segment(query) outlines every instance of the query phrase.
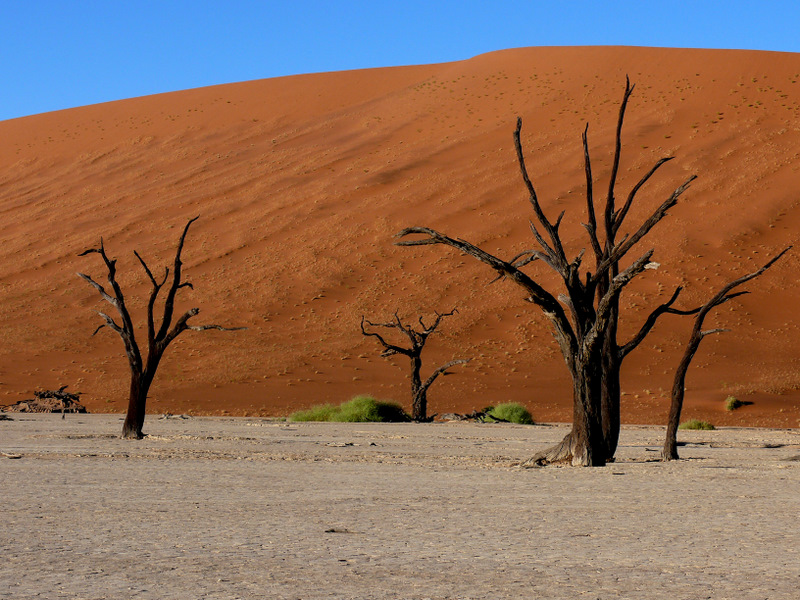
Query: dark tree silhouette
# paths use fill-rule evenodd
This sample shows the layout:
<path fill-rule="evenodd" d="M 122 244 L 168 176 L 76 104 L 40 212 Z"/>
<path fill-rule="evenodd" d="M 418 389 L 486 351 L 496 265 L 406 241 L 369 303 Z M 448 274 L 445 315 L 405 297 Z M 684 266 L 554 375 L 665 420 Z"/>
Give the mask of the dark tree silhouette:
<path fill-rule="evenodd" d="M 398 233 L 397 238 L 416 237 L 395 242 L 402 246 L 444 244 L 471 256 L 495 270 L 500 278 L 509 279 L 524 290 L 527 301 L 538 306 L 550 321 L 573 381 L 573 429 L 562 442 L 531 459 L 530 465 L 569 460 L 576 465 L 602 465 L 613 458 L 619 433 L 620 368 L 625 357 L 641 343 L 661 315 L 669 313 L 680 292 L 679 287 L 670 299 L 652 312 L 636 335 L 626 343 L 618 344 L 619 297 L 626 285 L 646 269 L 658 267 L 651 260 L 653 249 L 647 250 L 623 269 L 621 262 L 636 245 L 663 219 L 696 177 L 691 176 L 675 189 L 639 227 L 621 236 L 621 228 L 639 191 L 670 157 L 662 158 L 633 186 L 621 208 L 616 209 L 616 185 L 621 153 L 621 133 L 628 101 L 634 87 L 627 81 L 617 123 L 615 151 L 601 228 L 598 223 L 586 129 L 583 134 L 587 216 L 585 227 L 595 259 L 594 271 L 587 269 L 581 274 L 584 250 L 569 259 L 564 248 L 559 230 L 564 211 L 553 221 L 546 216 L 527 170 L 521 139 L 522 121 L 518 119 L 514 137 L 518 163 L 535 217 L 531 230 L 539 248 L 521 253 L 507 261 L 499 258 L 463 240 L 450 237 L 426 227 L 410 227 Z M 534 261 L 541 261 L 560 276 L 565 293 L 549 292 L 521 269 Z"/>
<path fill-rule="evenodd" d="M 373 323 L 366 320 L 362 315 L 361 326 L 361 331 L 363 335 L 375 338 L 384 348 L 380 356 L 389 357 L 399 353 L 409 357 L 411 366 L 411 391 L 412 417 L 414 421 L 422 422 L 430 420 L 427 415 L 427 391 L 439 375 L 447 375 L 452 374 L 447 370 L 456 365 L 468 363 L 470 359 L 457 359 L 446 363 L 438 368 L 423 382 L 420 373 L 422 365 L 421 354 L 429 336 L 434 333 L 444 318 L 457 313 L 456 308 L 447 313 L 437 313 L 434 322 L 430 325 L 425 324 L 422 317 L 419 317 L 420 331 L 409 325 L 404 324 L 396 312 L 394 316 L 394 320 L 386 323 Z M 373 328 L 378 327 L 399 330 L 410 340 L 410 348 L 388 343 L 378 332 L 368 331 L 365 325 Z"/>
<path fill-rule="evenodd" d="M 181 254 L 190 225 L 200 217 L 196 217 L 188 221 L 179 240 L 174 260 L 171 281 L 167 290 L 160 325 L 155 324 L 154 310 L 159 293 L 170 279 L 170 270 L 166 267 L 163 278 L 158 282 L 138 251 L 134 253 L 151 282 L 152 288 L 147 306 L 147 356 L 143 357 L 136 340 L 134 326 L 121 289 L 116 279 L 116 259 L 108 259 L 102 239 L 99 247 L 86 250 L 78 256 L 96 253 L 100 255 L 108 271 L 108 281 L 111 287 L 111 293 L 89 276 L 82 273 L 77 273 L 98 291 L 102 298 L 114 306 L 119 314 L 120 324 L 103 311 L 97 313 L 106 321 L 96 329 L 93 336 L 106 326 L 118 333 L 123 342 L 131 371 L 130 391 L 127 412 L 123 427 L 122 437 L 141 439 L 148 393 L 163 355 L 169 344 L 185 330 L 201 331 L 212 329 L 228 331 L 245 329 L 240 327 L 228 328 L 217 325 L 190 325 L 189 320 L 199 313 L 199 308 L 191 308 L 173 323 L 175 298 L 179 289 L 187 287 L 193 289 L 192 283 L 182 281 L 182 269 Z"/>
<path fill-rule="evenodd" d="M 735 288 L 761 275 L 768 269 L 789 250 L 790 246 L 771 259 L 762 267 L 756 271 L 741 277 L 727 284 L 700 308 L 696 310 L 697 314 L 694 321 L 694 325 L 684 354 L 676 371 L 671 396 L 671 404 L 664 446 L 662 452 L 662 459 L 666 461 L 674 460 L 679 458 L 677 450 L 677 435 L 684 398 L 686 375 L 691 362 L 703 338 L 709 335 L 726 331 L 725 329 L 716 329 L 706 330 L 702 329 L 704 321 L 712 309 L 738 296 L 748 293 L 747 291 L 732 292 Z"/>

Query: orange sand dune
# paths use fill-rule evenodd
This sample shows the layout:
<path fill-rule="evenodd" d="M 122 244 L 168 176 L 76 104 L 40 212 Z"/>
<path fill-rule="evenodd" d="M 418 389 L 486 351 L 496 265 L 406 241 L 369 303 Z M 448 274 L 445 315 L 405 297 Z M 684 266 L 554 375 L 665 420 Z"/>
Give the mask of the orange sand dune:
<path fill-rule="evenodd" d="M 520 114 L 530 170 L 547 212 L 567 211 L 562 231 L 572 254 L 586 246 L 581 131 L 588 122 L 597 192 L 607 186 L 615 121 L 626 73 L 636 85 L 624 134 L 625 146 L 618 195 L 622 197 L 659 157 L 676 156 L 644 191 L 628 222 L 632 227 L 692 173 L 700 177 L 639 251 L 655 246 L 660 270 L 646 272 L 624 295 L 623 337 L 635 332 L 650 308 L 667 298 L 678 283 L 686 286 L 684 306 L 706 299 L 723 283 L 755 268 L 797 238 L 800 221 L 800 54 L 612 47 L 607 48 L 532 48 L 497 52 L 458 63 L 299 76 L 198 89 L 44 114 L 0 123 L 0 405 L 31 396 L 34 389 L 68 384 L 93 412 L 124 410 L 128 369 L 119 337 L 106 329 L 91 337 L 100 320 L 94 310 L 111 310 L 75 272 L 105 277 L 98 256 L 76 256 L 104 238 L 133 311 L 141 317 L 149 285 L 132 252 L 136 248 L 156 271 L 167 265 L 184 222 L 200 214 L 186 244 L 184 273 L 195 288 L 182 290 L 181 308 L 201 307 L 195 322 L 248 326 L 243 332 L 186 332 L 169 350 L 150 396 L 149 411 L 278 415 L 321 402 L 340 402 L 359 392 L 407 402 L 407 364 L 380 358 L 374 340 L 361 337 L 358 324 L 362 314 L 375 321 L 459 308 L 429 345 L 426 368 L 458 356 L 474 360 L 431 388 L 430 412 L 465 411 L 509 400 L 524 402 L 539 420 L 569 420 L 571 397 L 567 372 L 544 319 L 508 282 L 496 282 L 484 266 L 442 247 L 397 248 L 392 235 L 406 226 L 427 224 L 509 258 L 534 244 L 528 229 L 529 210 L 515 160 L 511 133 Z M 800 355 L 796 250 L 748 288 L 754 293 L 720 308 L 706 324 L 732 330 L 705 340 L 688 375 L 686 416 L 705 418 L 717 424 L 797 427 L 800 413 Z M 629 359 L 624 372 L 624 421 L 659 424 L 665 420 L 671 379 L 691 325 L 689 319 L 669 316 Z M 721 406 L 731 393 L 754 404 L 729 414 Z M 534 263 L 530 272 L 550 283 L 553 278 Z"/>

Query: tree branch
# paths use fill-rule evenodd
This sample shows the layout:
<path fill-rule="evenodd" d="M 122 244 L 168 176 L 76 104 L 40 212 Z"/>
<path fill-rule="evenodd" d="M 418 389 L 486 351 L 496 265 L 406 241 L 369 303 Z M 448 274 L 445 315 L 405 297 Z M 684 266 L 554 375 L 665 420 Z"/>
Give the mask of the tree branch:
<path fill-rule="evenodd" d="M 700 337 L 705 337 L 705 336 L 719 333 L 728 332 L 730 331 L 730 329 L 722 328 L 714 328 L 716 329 L 707 330 L 699 332 Z"/>
<path fill-rule="evenodd" d="M 167 281 L 170 269 L 166 268 L 164 278 L 160 283 L 156 281 L 151 271 L 146 263 L 136 250 L 133 251 L 142 266 L 151 282 L 152 288 L 147 307 L 147 316 L 146 314 L 148 337 L 148 349 L 153 349 L 155 341 L 154 306 L 161 288 Z"/>
<path fill-rule="evenodd" d="M 206 324 L 208 325 L 190 326 L 187 327 L 188 330 L 197 331 L 215 330 L 226 331 L 234 331 L 247 330 L 247 327 L 226 327 L 215 324 Z"/>
<path fill-rule="evenodd" d="M 626 269 L 611 280 L 607 291 L 599 301 L 594 322 L 586 335 L 583 343 L 584 351 L 589 352 L 593 346 L 601 340 L 611 312 L 623 288 L 637 275 L 644 271 L 652 256 L 654 250 L 650 249 Z"/>
<path fill-rule="evenodd" d="M 590 242 L 596 258 L 598 265 L 602 259 L 602 249 L 597 236 L 597 225 L 593 193 L 593 184 L 590 153 L 588 147 L 588 130 L 589 126 L 587 122 L 582 137 L 582 142 L 584 154 L 584 166 L 586 182 L 586 196 L 588 223 L 583 225 L 589 234 Z"/>
<path fill-rule="evenodd" d="M 522 177 L 529 194 L 529 199 L 538 220 L 547 233 L 553 246 L 548 245 L 535 231 L 538 240 L 545 251 L 551 258 L 557 272 L 561 273 L 567 270 L 567 259 L 558 232 L 558 228 L 563 214 L 559 217 L 555 225 L 548 220 L 541 207 L 534 187 L 528 174 L 521 141 L 522 118 L 518 117 L 514 136 L 515 148 Z"/>
<path fill-rule="evenodd" d="M 134 327 L 129 313 L 125 304 L 123 293 L 115 278 L 116 270 L 116 260 L 110 260 L 105 252 L 103 238 L 98 248 L 90 248 L 77 256 L 85 256 L 92 253 L 100 254 L 108 271 L 107 278 L 114 293 L 113 297 L 106 291 L 104 287 L 96 282 L 90 276 L 78 272 L 78 276 L 82 278 L 95 288 L 100 294 L 102 298 L 114 306 L 122 319 L 122 326 L 117 325 L 109 315 L 99 312 L 101 316 L 105 319 L 108 326 L 119 334 L 123 341 L 132 371 L 140 372 L 142 367 L 142 358 L 135 337 Z M 102 328 L 102 326 L 95 330 L 94 335 Z"/>
<path fill-rule="evenodd" d="M 100 294 L 102 298 L 117 308 L 117 300 L 108 294 L 101 284 L 97 283 L 89 276 L 85 274 L 78 272 L 77 275 L 85 280 L 97 290 Z"/>
<path fill-rule="evenodd" d="M 363 315 L 360 324 L 362 334 L 371 337 L 375 337 L 384 348 L 384 349 L 380 356 L 387 357 L 397 354 L 402 354 L 406 356 L 412 356 L 412 351 L 408 349 L 388 343 L 381 335 L 376 332 L 367 331 L 365 327 L 365 323 L 370 326 L 375 327 L 397 328 L 396 323 L 383 323 L 377 324 L 366 320 Z"/>
<path fill-rule="evenodd" d="M 534 250 L 529 250 L 518 254 L 508 261 L 511 265 L 518 269 L 537 260 L 544 259 L 544 257 L 541 252 Z"/>
<path fill-rule="evenodd" d="M 445 313 L 440 313 L 436 312 L 436 318 L 434 322 L 430 327 L 426 326 L 423 321 L 423 317 L 420 315 L 419 321 L 423 328 L 423 333 L 425 333 L 426 337 L 432 333 L 437 329 L 443 318 L 451 316 L 458 313 L 458 309 L 454 308 L 449 312 Z"/>
<path fill-rule="evenodd" d="M 634 186 L 629 194 L 623 207 L 615 217 L 612 229 L 613 236 L 616 236 L 632 204 L 635 197 L 639 190 L 655 173 L 662 165 L 671 160 L 675 157 L 667 157 L 661 159 L 651 168 L 649 172 L 642 177 L 638 183 Z"/>
<path fill-rule="evenodd" d="M 647 319 L 638 332 L 634 335 L 632 339 L 619 348 L 619 356 L 622 360 L 643 341 L 655 325 L 660 316 L 667 313 L 685 315 L 695 314 L 699 312 L 700 308 L 684 311 L 673 309 L 672 306 L 677 299 L 683 288 L 678 286 L 668 301 L 660 305 L 648 315 Z"/>
<path fill-rule="evenodd" d="M 429 237 L 421 239 L 405 240 L 394 242 L 398 246 L 411 246 L 440 244 L 447 245 L 476 258 L 494 269 L 499 274 L 507 276 L 516 282 L 530 294 L 535 302 L 547 310 L 557 311 L 559 305 L 553 296 L 529 277 L 511 264 L 504 261 L 465 241 L 451 238 L 434 230 L 424 227 L 409 227 L 395 234 L 394 238 L 401 238 L 414 234 L 423 234 Z"/>
<path fill-rule="evenodd" d="M 200 216 L 197 216 L 189 220 L 184 228 L 178 244 L 174 260 L 172 284 L 165 299 L 163 316 L 160 329 L 158 333 L 155 337 L 156 342 L 168 338 L 168 332 L 172 321 L 174 309 L 174 302 L 177 291 L 186 285 L 181 283 L 181 255 L 187 233 L 190 227 Z M 174 335 L 169 338 L 174 339 Z"/>
<path fill-rule="evenodd" d="M 696 178 L 696 176 L 692 175 L 672 193 L 640 227 L 632 236 L 626 238 L 618 245 L 613 250 L 598 267 L 596 272 L 593 277 L 594 281 L 598 281 L 613 264 L 618 264 L 621 258 L 659 222 L 666 216 L 668 210 L 676 204 L 679 198 Z"/>
<path fill-rule="evenodd" d="M 422 385 L 421 389 L 421 393 L 424 393 L 434 382 L 439 375 L 449 375 L 448 369 L 459 364 L 466 364 L 473 359 L 455 359 L 441 366 L 430 375 Z"/>
<path fill-rule="evenodd" d="M 621 134 L 627 105 L 634 88 L 630 83 L 629 77 L 626 74 L 626 87 L 622 102 L 620 107 L 615 136 L 615 150 L 610 178 L 605 211 L 605 227 L 608 240 L 613 240 L 613 236 L 615 215 L 615 195 L 614 195 L 621 154 Z"/>
<path fill-rule="evenodd" d="M 557 299 L 526 274 L 511 264 L 506 262 L 463 240 L 456 240 L 429 228 L 423 227 L 409 227 L 395 234 L 394 238 L 403 238 L 410 235 L 423 234 L 426 238 L 396 241 L 395 246 L 413 246 L 439 244 L 447 245 L 473 257 L 494 269 L 501 276 L 506 277 L 524 289 L 529 295 L 527 300 L 538 305 L 552 322 L 556 330 L 556 336 L 564 352 L 565 357 L 574 356 L 577 349 L 577 339 L 565 311 Z"/>

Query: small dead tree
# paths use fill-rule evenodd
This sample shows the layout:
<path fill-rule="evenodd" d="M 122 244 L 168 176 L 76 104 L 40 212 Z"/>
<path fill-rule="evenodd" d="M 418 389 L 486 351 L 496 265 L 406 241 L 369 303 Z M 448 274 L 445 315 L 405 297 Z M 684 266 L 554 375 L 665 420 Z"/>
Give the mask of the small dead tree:
<path fill-rule="evenodd" d="M 376 338 L 384 348 L 380 356 L 387 357 L 399 354 L 409 357 L 411 365 L 411 380 L 412 420 L 422 422 L 430 420 L 427 415 L 427 391 L 439 375 L 450 375 L 449 369 L 455 365 L 468 363 L 470 359 L 457 359 L 446 363 L 438 368 L 423 382 L 420 373 L 422 365 L 421 354 L 429 336 L 434 333 L 444 318 L 454 314 L 458 311 L 454 309 L 447 313 L 437 313 L 434 322 L 430 325 L 425 324 L 422 317 L 418 318 L 421 330 L 416 329 L 409 325 L 404 324 L 396 312 L 394 316 L 394 320 L 386 323 L 373 323 L 366 320 L 362 315 L 361 326 L 361 331 L 363 335 Z M 378 327 L 399 330 L 409 339 L 411 346 L 406 347 L 390 344 L 379 333 L 367 330 L 366 326 L 374 328 Z"/>
<path fill-rule="evenodd" d="M 89 276 L 82 273 L 77 273 L 99 292 L 100 296 L 114 307 L 119 314 L 120 324 L 103 311 L 97 313 L 106 321 L 95 330 L 94 335 L 107 326 L 121 336 L 129 363 L 131 375 L 129 401 L 122 433 L 123 438 L 141 439 L 148 393 L 163 355 L 170 343 L 186 330 L 202 331 L 212 329 L 227 331 L 246 329 L 240 327 L 228 328 L 217 325 L 190 325 L 189 320 L 199 313 L 199 308 L 191 308 L 173 323 L 175 296 L 181 288 L 193 288 L 191 283 L 182 281 L 182 266 L 181 255 L 187 233 L 191 225 L 199 216 L 189 220 L 184 228 L 177 247 L 172 270 L 172 278 L 167 289 L 160 325 L 156 325 L 154 313 L 156 302 L 160 292 L 170 279 L 170 269 L 166 267 L 163 278 L 158 281 L 138 252 L 134 251 L 152 286 L 147 308 L 147 355 L 143 357 L 135 336 L 133 321 L 126 305 L 123 293 L 116 279 L 116 259 L 108 259 L 102 239 L 99 247 L 86 250 L 78 256 L 96 253 L 100 255 L 108 271 L 108 281 L 111 287 L 111 293 Z"/>
<path fill-rule="evenodd" d="M 761 275 L 786 253 L 792 247 L 790 246 L 771 259 L 762 267 L 756 271 L 741 277 L 727 284 L 714 296 L 710 300 L 697 310 L 693 328 L 684 354 L 676 371 L 671 396 L 671 403 L 665 441 L 662 451 L 662 460 L 667 461 L 679 459 L 677 449 L 677 435 L 684 399 L 686 375 L 691 362 L 703 338 L 708 335 L 728 331 L 723 329 L 702 330 L 703 324 L 705 319 L 712 309 L 734 298 L 749 292 L 745 291 L 733 292 L 735 288 Z"/>

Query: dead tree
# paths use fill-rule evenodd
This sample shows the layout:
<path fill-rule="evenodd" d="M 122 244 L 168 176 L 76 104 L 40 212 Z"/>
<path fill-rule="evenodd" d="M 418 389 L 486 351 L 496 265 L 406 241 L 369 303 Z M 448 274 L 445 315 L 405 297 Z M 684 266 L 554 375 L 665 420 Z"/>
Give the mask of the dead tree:
<path fill-rule="evenodd" d="M 621 152 L 621 132 L 628 100 L 634 88 L 626 79 L 626 88 L 617 123 L 615 152 L 603 216 L 602 229 L 598 226 L 596 204 L 587 138 L 588 126 L 583 135 L 587 214 L 588 222 L 584 224 L 595 259 L 594 271 L 587 269 L 581 274 L 584 249 L 572 258 L 567 256 L 559 231 L 564 211 L 553 221 L 546 216 L 527 171 L 520 135 L 522 122 L 518 119 L 514 137 L 518 163 L 535 217 L 531 230 L 539 248 L 525 251 L 506 261 L 460 239 L 455 239 L 425 227 L 411 227 L 398 232 L 397 239 L 417 234 L 424 236 L 395 242 L 402 246 L 444 244 L 471 256 L 492 268 L 500 278 L 508 279 L 523 289 L 527 301 L 538 306 L 550 321 L 573 382 L 573 407 L 572 430 L 561 443 L 531 459 L 532 464 L 569 460 L 575 465 L 602 465 L 614 457 L 619 431 L 619 374 L 622 361 L 647 335 L 661 314 L 667 314 L 680 293 L 679 288 L 668 301 L 653 311 L 637 334 L 623 345 L 616 342 L 620 295 L 627 284 L 646 269 L 658 267 L 650 261 L 654 250 L 647 250 L 623 269 L 620 261 L 662 220 L 697 176 L 691 176 L 675 189 L 639 227 L 619 238 L 620 230 L 638 192 L 670 157 L 660 159 L 631 189 L 622 207 L 618 211 L 614 200 Z M 549 292 L 521 269 L 534 261 L 541 262 L 560 275 L 565 293 Z"/>
<path fill-rule="evenodd" d="M 589 222 L 585 225 L 595 257 L 595 268 L 597 273 L 596 302 L 600 302 L 609 290 L 611 280 L 619 274 L 619 257 L 614 255 L 618 245 L 618 235 L 637 193 L 662 166 L 674 157 L 663 157 L 644 175 L 630 191 L 621 209 L 616 208 L 616 187 L 621 157 L 622 143 L 621 137 L 626 109 L 634 87 L 626 77 L 626 87 L 620 107 L 616 129 L 614 153 L 605 204 L 601 220 L 604 239 L 599 238 L 594 194 L 591 161 L 588 146 L 588 124 L 584 130 L 582 138 L 586 184 L 587 218 Z M 619 296 L 612 300 L 608 324 L 605 330 L 601 358 L 603 375 L 601 385 L 601 418 L 607 459 L 612 460 L 616 452 L 621 421 L 620 412 L 620 400 L 621 396 L 620 373 L 622 364 L 626 356 L 639 345 L 652 328 L 660 315 L 672 312 L 671 307 L 682 290 L 679 286 L 668 302 L 660 306 L 652 313 L 638 333 L 628 342 L 620 345 L 617 338 L 619 317 Z M 692 182 L 693 176 L 684 185 Z M 662 218 L 662 213 L 653 224 Z M 625 243 L 627 235 L 620 241 Z M 609 260 L 608 268 L 604 268 Z"/>
<path fill-rule="evenodd" d="M 97 311 L 105 322 L 96 329 L 94 335 L 107 326 L 121 336 L 129 363 L 131 375 L 129 401 L 122 433 L 123 438 L 141 439 L 148 393 L 163 355 L 169 344 L 183 332 L 187 330 L 201 331 L 212 329 L 227 331 L 245 329 L 240 327 L 228 328 L 217 325 L 190 325 L 189 320 L 199 313 L 199 308 L 191 308 L 173 323 L 175 296 L 181 288 L 193 288 L 191 283 L 182 281 L 182 267 L 181 254 L 190 225 L 200 217 L 196 217 L 188 221 L 179 240 L 173 264 L 172 277 L 167 290 L 160 324 L 156 325 L 154 313 L 156 302 L 160 292 L 170 279 L 170 269 L 166 267 L 163 278 L 158 281 L 138 252 L 134 251 L 152 286 L 147 308 L 147 355 L 143 357 L 135 336 L 134 326 L 121 289 L 116 279 L 116 259 L 108 259 L 102 239 L 99 247 L 86 250 L 78 256 L 96 253 L 100 255 L 108 271 L 108 281 L 111 287 L 111 293 L 89 276 L 82 273 L 77 273 L 98 291 L 101 297 L 112 305 L 119 312 L 120 323 L 106 313 Z"/>
<path fill-rule="evenodd" d="M 662 450 L 662 460 L 667 461 L 679 459 L 677 448 L 677 435 L 684 398 L 686 375 L 691 362 L 703 338 L 709 335 L 728 331 L 723 329 L 702 330 L 703 324 L 705 319 L 712 309 L 738 296 L 748 293 L 747 291 L 732 292 L 735 288 L 759 276 L 767 270 L 791 248 L 791 245 L 774 257 L 762 267 L 756 271 L 739 278 L 729 283 L 705 304 L 697 310 L 693 328 L 684 354 L 676 371 L 671 394 L 671 403 L 664 446 Z"/>
<path fill-rule="evenodd" d="M 381 357 L 388 357 L 399 354 L 409 357 L 411 366 L 411 390 L 412 420 L 419 422 L 428 421 L 427 410 L 427 391 L 439 375 L 450 375 L 449 369 L 455 365 L 468 363 L 470 359 L 457 359 L 446 363 L 438 368 L 423 382 L 420 373 L 422 365 L 421 354 L 429 336 L 434 333 L 443 319 L 456 313 L 456 308 L 447 313 L 437 313 L 434 322 L 429 326 L 425 324 L 422 317 L 418 318 L 421 330 L 414 329 L 412 326 L 404 324 L 396 312 L 394 316 L 394 320 L 386 323 L 373 323 L 366 320 L 362 315 L 361 326 L 361 331 L 363 335 L 376 338 L 383 347 Z M 390 344 L 379 333 L 367 330 L 365 325 L 371 327 L 379 327 L 399 330 L 409 339 L 411 346 L 406 347 Z"/>

